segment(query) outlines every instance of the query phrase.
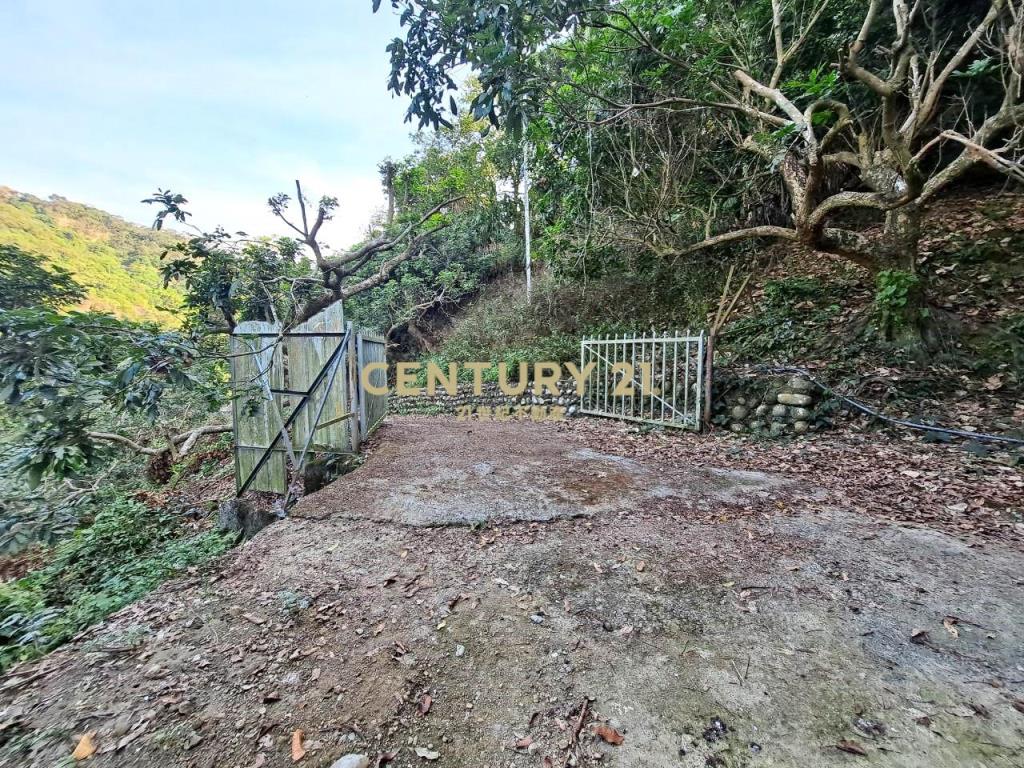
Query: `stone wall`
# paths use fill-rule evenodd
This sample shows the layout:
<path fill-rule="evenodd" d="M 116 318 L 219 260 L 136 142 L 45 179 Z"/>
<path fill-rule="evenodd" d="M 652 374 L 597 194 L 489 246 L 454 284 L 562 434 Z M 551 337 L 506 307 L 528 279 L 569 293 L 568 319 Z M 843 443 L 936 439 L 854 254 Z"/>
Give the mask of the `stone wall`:
<path fill-rule="evenodd" d="M 775 437 L 791 434 L 803 434 L 820 429 L 830 424 L 831 405 L 822 401 L 821 392 L 810 380 L 800 376 L 783 377 L 761 376 L 732 376 L 724 372 L 716 377 L 717 393 L 713 406 L 713 421 L 720 426 L 725 426 L 733 432 Z"/>
<path fill-rule="evenodd" d="M 576 382 L 572 378 L 558 381 L 558 393 L 549 393 L 545 387 L 544 394 L 538 396 L 533 393 L 533 383 L 529 382 L 525 392 L 516 396 L 508 395 L 501 391 L 497 382 L 483 382 L 481 394 L 474 394 L 472 384 L 460 383 L 456 395 L 450 395 L 442 387 L 438 387 L 434 395 L 428 395 L 425 389 L 420 389 L 417 395 L 400 397 L 395 395 L 390 396 L 389 408 L 393 413 L 402 414 L 427 413 L 438 414 L 455 414 L 461 406 L 527 406 L 532 405 L 565 407 L 567 416 L 573 416 L 579 408 L 580 399 L 576 392 Z"/>

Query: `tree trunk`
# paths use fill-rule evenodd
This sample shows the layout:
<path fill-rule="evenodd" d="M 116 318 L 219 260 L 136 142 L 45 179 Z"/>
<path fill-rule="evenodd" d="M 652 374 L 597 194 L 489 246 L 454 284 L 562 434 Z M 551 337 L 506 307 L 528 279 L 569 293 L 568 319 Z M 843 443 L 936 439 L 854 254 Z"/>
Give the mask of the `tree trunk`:
<path fill-rule="evenodd" d="M 911 204 L 887 212 L 878 262 L 876 309 L 880 329 L 887 340 L 913 348 L 931 345 L 936 338 L 927 306 L 927 294 L 924 274 L 919 271 L 919 244 L 923 214 L 919 205 Z"/>

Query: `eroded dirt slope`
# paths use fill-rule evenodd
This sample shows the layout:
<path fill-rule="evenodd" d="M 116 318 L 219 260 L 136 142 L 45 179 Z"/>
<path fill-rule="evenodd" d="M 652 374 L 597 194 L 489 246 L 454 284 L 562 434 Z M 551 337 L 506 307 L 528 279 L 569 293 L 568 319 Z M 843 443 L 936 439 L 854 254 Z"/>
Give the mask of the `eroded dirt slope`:
<path fill-rule="evenodd" d="M 44 660 L 15 670 L 0 683 L 2 764 L 52 766 L 68 759 L 81 734 L 91 731 L 97 752 L 85 763 L 100 766 L 328 766 L 347 753 L 394 757 L 390 765 L 509 766 L 617 765 L 622 766 L 1016 766 L 1024 739 L 1023 556 L 1011 546 L 961 539 L 931 528 L 907 528 L 835 503 L 835 495 L 781 473 L 718 471 L 670 450 L 626 457 L 614 446 L 618 428 L 392 419 L 378 437 L 365 466 L 298 504 L 293 517 L 273 526 L 222 560 L 218 569 L 169 584 Z M 292 744 L 298 731 L 302 757 L 293 763 Z"/>

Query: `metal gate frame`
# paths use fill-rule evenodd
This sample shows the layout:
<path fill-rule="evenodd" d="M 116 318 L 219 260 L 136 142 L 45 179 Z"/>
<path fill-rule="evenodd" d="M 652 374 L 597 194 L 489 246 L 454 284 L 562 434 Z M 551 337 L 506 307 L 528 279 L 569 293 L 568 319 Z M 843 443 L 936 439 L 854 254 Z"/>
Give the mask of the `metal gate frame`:
<path fill-rule="evenodd" d="M 330 325 L 340 326 L 340 308 L 289 331 L 282 331 L 268 323 L 242 323 L 232 336 L 232 382 L 236 496 L 241 496 L 251 488 L 290 496 L 289 464 L 293 475 L 300 474 L 310 453 L 358 451 L 360 443 L 385 418 L 388 395 L 372 395 L 364 390 L 362 372 L 367 363 L 384 361 L 385 343 L 381 335 L 354 329 L 350 322 L 343 330 L 329 330 Z M 252 391 L 255 384 L 258 394 L 253 412 L 248 412 L 241 402 L 243 391 Z M 245 451 L 260 453 L 251 468 L 241 459 Z M 284 386 L 286 378 L 309 382 L 304 388 Z M 339 342 L 318 364 L 313 363 L 327 351 L 325 344 L 334 338 Z M 248 445 L 242 436 L 264 435 L 259 445 Z M 326 429 L 322 442 L 313 440 L 316 433 Z M 281 416 L 286 401 L 290 409 L 286 417 Z M 331 404 L 326 421 L 324 411 L 330 400 Z M 243 344 L 249 351 L 236 352 Z M 283 351 L 289 350 L 287 363 Z M 257 339 L 255 346 L 247 339 Z"/>
<path fill-rule="evenodd" d="M 705 354 L 707 338 L 703 330 L 697 335 L 683 333 L 586 337 L 581 340 L 580 357 L 580 371 L 593 362 L 595 366 L 587 378 L 585 391 L 581 401 L 580 413 L 698 431 L 703 423 Z M 616 394 L 615 389 L 624 379 L 625 374 L 618 366 L 625 362 L 633 368 L 633 394 Z M 650 368 L 649 382 L 642 367 L 645 363 Z"/>

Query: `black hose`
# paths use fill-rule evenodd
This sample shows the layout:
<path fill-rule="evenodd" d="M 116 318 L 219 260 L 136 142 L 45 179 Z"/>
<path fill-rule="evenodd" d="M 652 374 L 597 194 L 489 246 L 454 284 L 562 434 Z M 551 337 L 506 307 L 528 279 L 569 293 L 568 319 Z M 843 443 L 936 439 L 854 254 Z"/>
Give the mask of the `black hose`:
<path fill-rule="evenodd" d="M 766 373 L 791 374 L 798 374 L 803 376 L 827 394 L 872 417 L 891 424 L 908 428 L 968 438 L 980 441 L 1008 443 L 1014 445 L 1024 445 L 1024 439 L 929 425 L 903 419 L 899 419 L 884 415 L 879 411 L 834 390 L 814 377 L 807 369 L 796 367 L 784 367 L 756 366 L 751 369 Z"/>

